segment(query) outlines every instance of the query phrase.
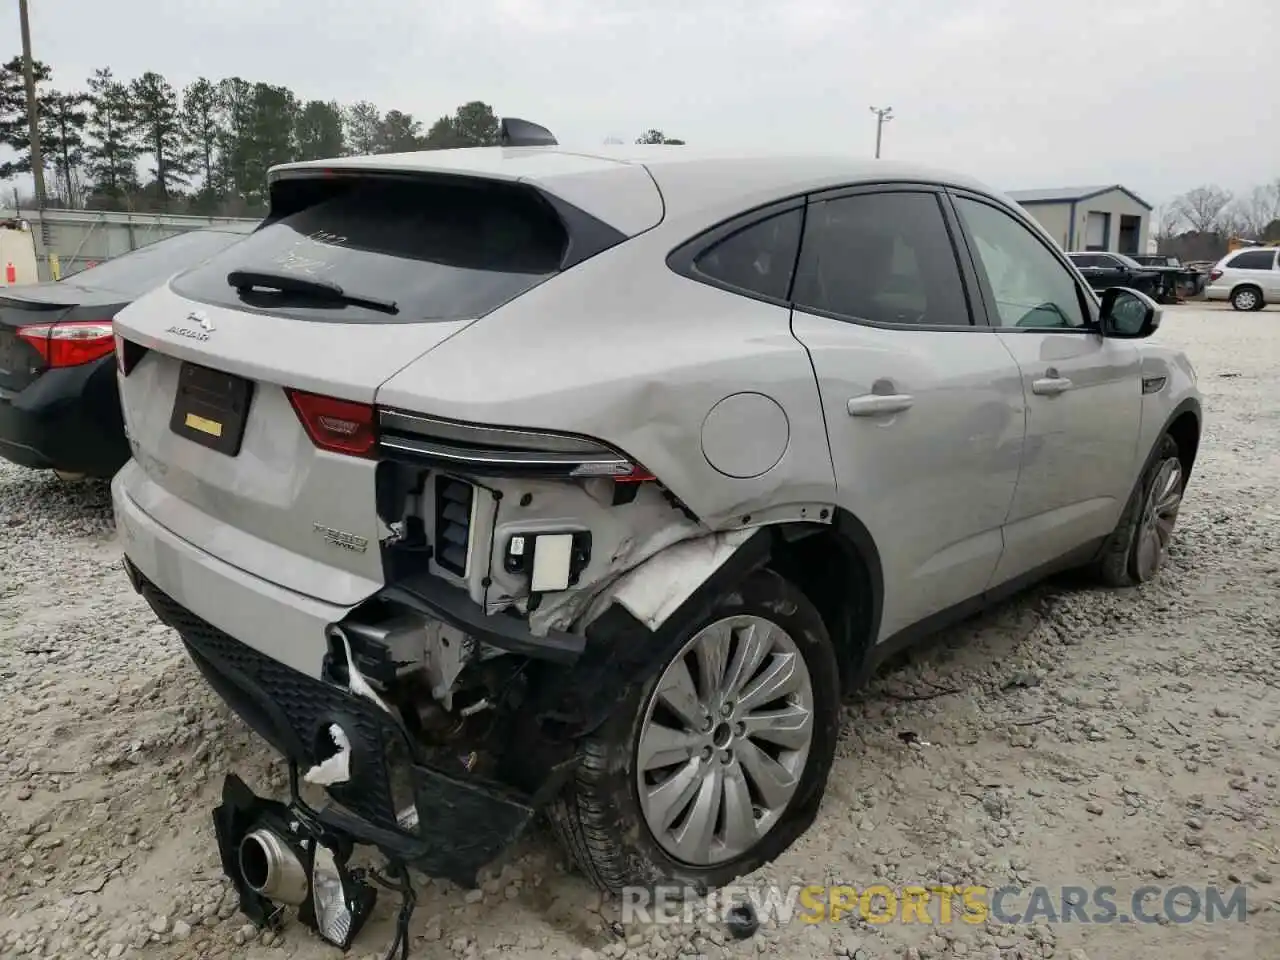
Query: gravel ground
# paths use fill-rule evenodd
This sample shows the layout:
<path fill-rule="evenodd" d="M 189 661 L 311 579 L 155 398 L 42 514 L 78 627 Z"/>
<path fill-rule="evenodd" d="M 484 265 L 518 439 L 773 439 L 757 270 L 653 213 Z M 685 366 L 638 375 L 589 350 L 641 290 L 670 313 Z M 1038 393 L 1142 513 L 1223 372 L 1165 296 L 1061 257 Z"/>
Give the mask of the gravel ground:
<path fill-rule="evenodd" d="M 413 955 L 432 957 L 848 957 L 1119 958 L 1280 957 L 1280 747 L 1277 655 L 1280 651 L 1280 311 L 1244 315 L 1201 306 L 1170 309 L 1160 339 L 1185 347 L 1198 370 L 1210 419 L 1169 566 L 1157 582 L 1135 591 L 1106 592 L 1068 581 L 1049 584 L 940 637 L 883 676 L 846 714 L 844 736 L 820 819 L 791 851 L 747 882 L 790 884 L 982 884 L 1114 886 L 1121 909 L 1136 886 L 1247 887 L 1248 919 L 1184 924 L 946 924 L 788 923 L 735 943 L 704 917 L 687 926 L 623 927 L 616 902 L 603 901 L 565 867 L 548 837 L 533 834 L 472 894 L 433 883 L 420 890 Z M 297 924 L 263 938 L 246 929 L 218 873 L 209 817 L 223 773 L 235 769 L 253 785 L 284 788 L 283 768 L 207 691 L 175 639 L 131 592 L 122 573 L 104 484 L 65 485 L 47 476 L 0 465 L 0 825 L 0 956 L 119 957 L 337 957 Z M 382 949 L 396 902 L 388 894 L 353 954 Z"/>

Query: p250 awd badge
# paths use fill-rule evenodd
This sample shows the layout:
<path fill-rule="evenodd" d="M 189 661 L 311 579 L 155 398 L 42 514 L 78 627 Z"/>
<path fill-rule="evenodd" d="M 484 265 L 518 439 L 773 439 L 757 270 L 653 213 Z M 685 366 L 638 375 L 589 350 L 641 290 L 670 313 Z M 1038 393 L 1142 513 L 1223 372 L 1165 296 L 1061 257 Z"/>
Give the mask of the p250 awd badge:
<path fill-rule="evenodd" d="M 353 534 L 347 533 L 319 523 L 313 523 L 313 529 L 320 534 L 329 543 L 355 553 L 363 553 L 368 549 L 368 539 Z"/>

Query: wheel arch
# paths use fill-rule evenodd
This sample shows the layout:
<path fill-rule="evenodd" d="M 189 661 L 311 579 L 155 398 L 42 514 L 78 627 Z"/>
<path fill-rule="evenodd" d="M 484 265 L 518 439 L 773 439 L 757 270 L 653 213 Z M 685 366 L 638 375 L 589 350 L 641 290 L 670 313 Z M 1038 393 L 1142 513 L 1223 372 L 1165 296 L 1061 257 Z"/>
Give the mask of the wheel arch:
<path fill-rule="evenodd" d="M 1167 420 L 1161 435 L 1169 434 L 1178 446 L 1180 460 L 1184 476 L 1184 484 L 1190 478 L 1198 453 L 1201 431 L 1201 408 L 1199 402 L 1192 398 L 1188 398 L 1177 407 Z"/>
<path fill-rule="evenodd" d="M 859 681 L 867 657 L 879 634 L 884 594 L 883 570 L 878 549 L 867 527 L 854 515 L 837 507 L 831 524 L 816 528 L 813 524 L 781 524 L 776 527 L 767 565 L 802 591 L 818 610 L 832 640 L 840 668 L 841 689 L 847 692 Z"/>

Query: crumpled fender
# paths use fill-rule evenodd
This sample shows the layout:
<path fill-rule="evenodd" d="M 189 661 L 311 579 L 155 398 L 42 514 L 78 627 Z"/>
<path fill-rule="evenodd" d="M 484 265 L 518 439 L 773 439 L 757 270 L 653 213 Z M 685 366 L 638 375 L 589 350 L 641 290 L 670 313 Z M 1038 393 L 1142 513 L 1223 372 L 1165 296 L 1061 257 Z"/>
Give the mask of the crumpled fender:
<path fill-rule="evenodd" d="M 592 732 L 609 716 L 626 690 L 649 679 L 687 638 L 687 632 L 713 610 L 721 597 L 753 570 L 768 562 L 774 535 L 767 527 L 712 534 L 676 543 L 619 577 L 594 598 L 584 617 L 586 644 L 583 654 L 571 669 L 559 673 L 538 688 L 532 709 L 545 734 L 554 740 L 572 740 Z"/>
<path fill-rule="evenodd" d="M 588 607 L 584 622 L 591 623 L 615 601 L 651 631 L 655 631 L 699 589 L 757 530 L 744 528 L 681 541 L 659 552 L 625 573 L 596 595 Z"/>

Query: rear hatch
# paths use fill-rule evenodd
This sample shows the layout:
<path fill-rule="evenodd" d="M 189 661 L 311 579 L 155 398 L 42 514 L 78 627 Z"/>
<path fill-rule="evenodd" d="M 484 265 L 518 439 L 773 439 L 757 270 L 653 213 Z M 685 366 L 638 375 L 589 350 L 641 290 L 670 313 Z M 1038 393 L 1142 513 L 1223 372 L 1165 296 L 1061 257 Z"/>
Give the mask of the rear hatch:
<path fill-rule="evenodd" d="M 543 195 L 527 185 L 487 180 L 305 171 L 272 184 L 272 215 L 253 236 L 139 300 L 116 317 L 124 369 L 120 388 L 135 459 L 151 481 L 130 491 L 150 515 L 187 541 L 243 570 L 303 594 L 334 603 L 356 603 L 383 584 L 379 542 L 389 533 L 377 516 L 373 404 L 381 383 L 485 314 L 558 272 L 571 246 L 565 221 Z"/>

